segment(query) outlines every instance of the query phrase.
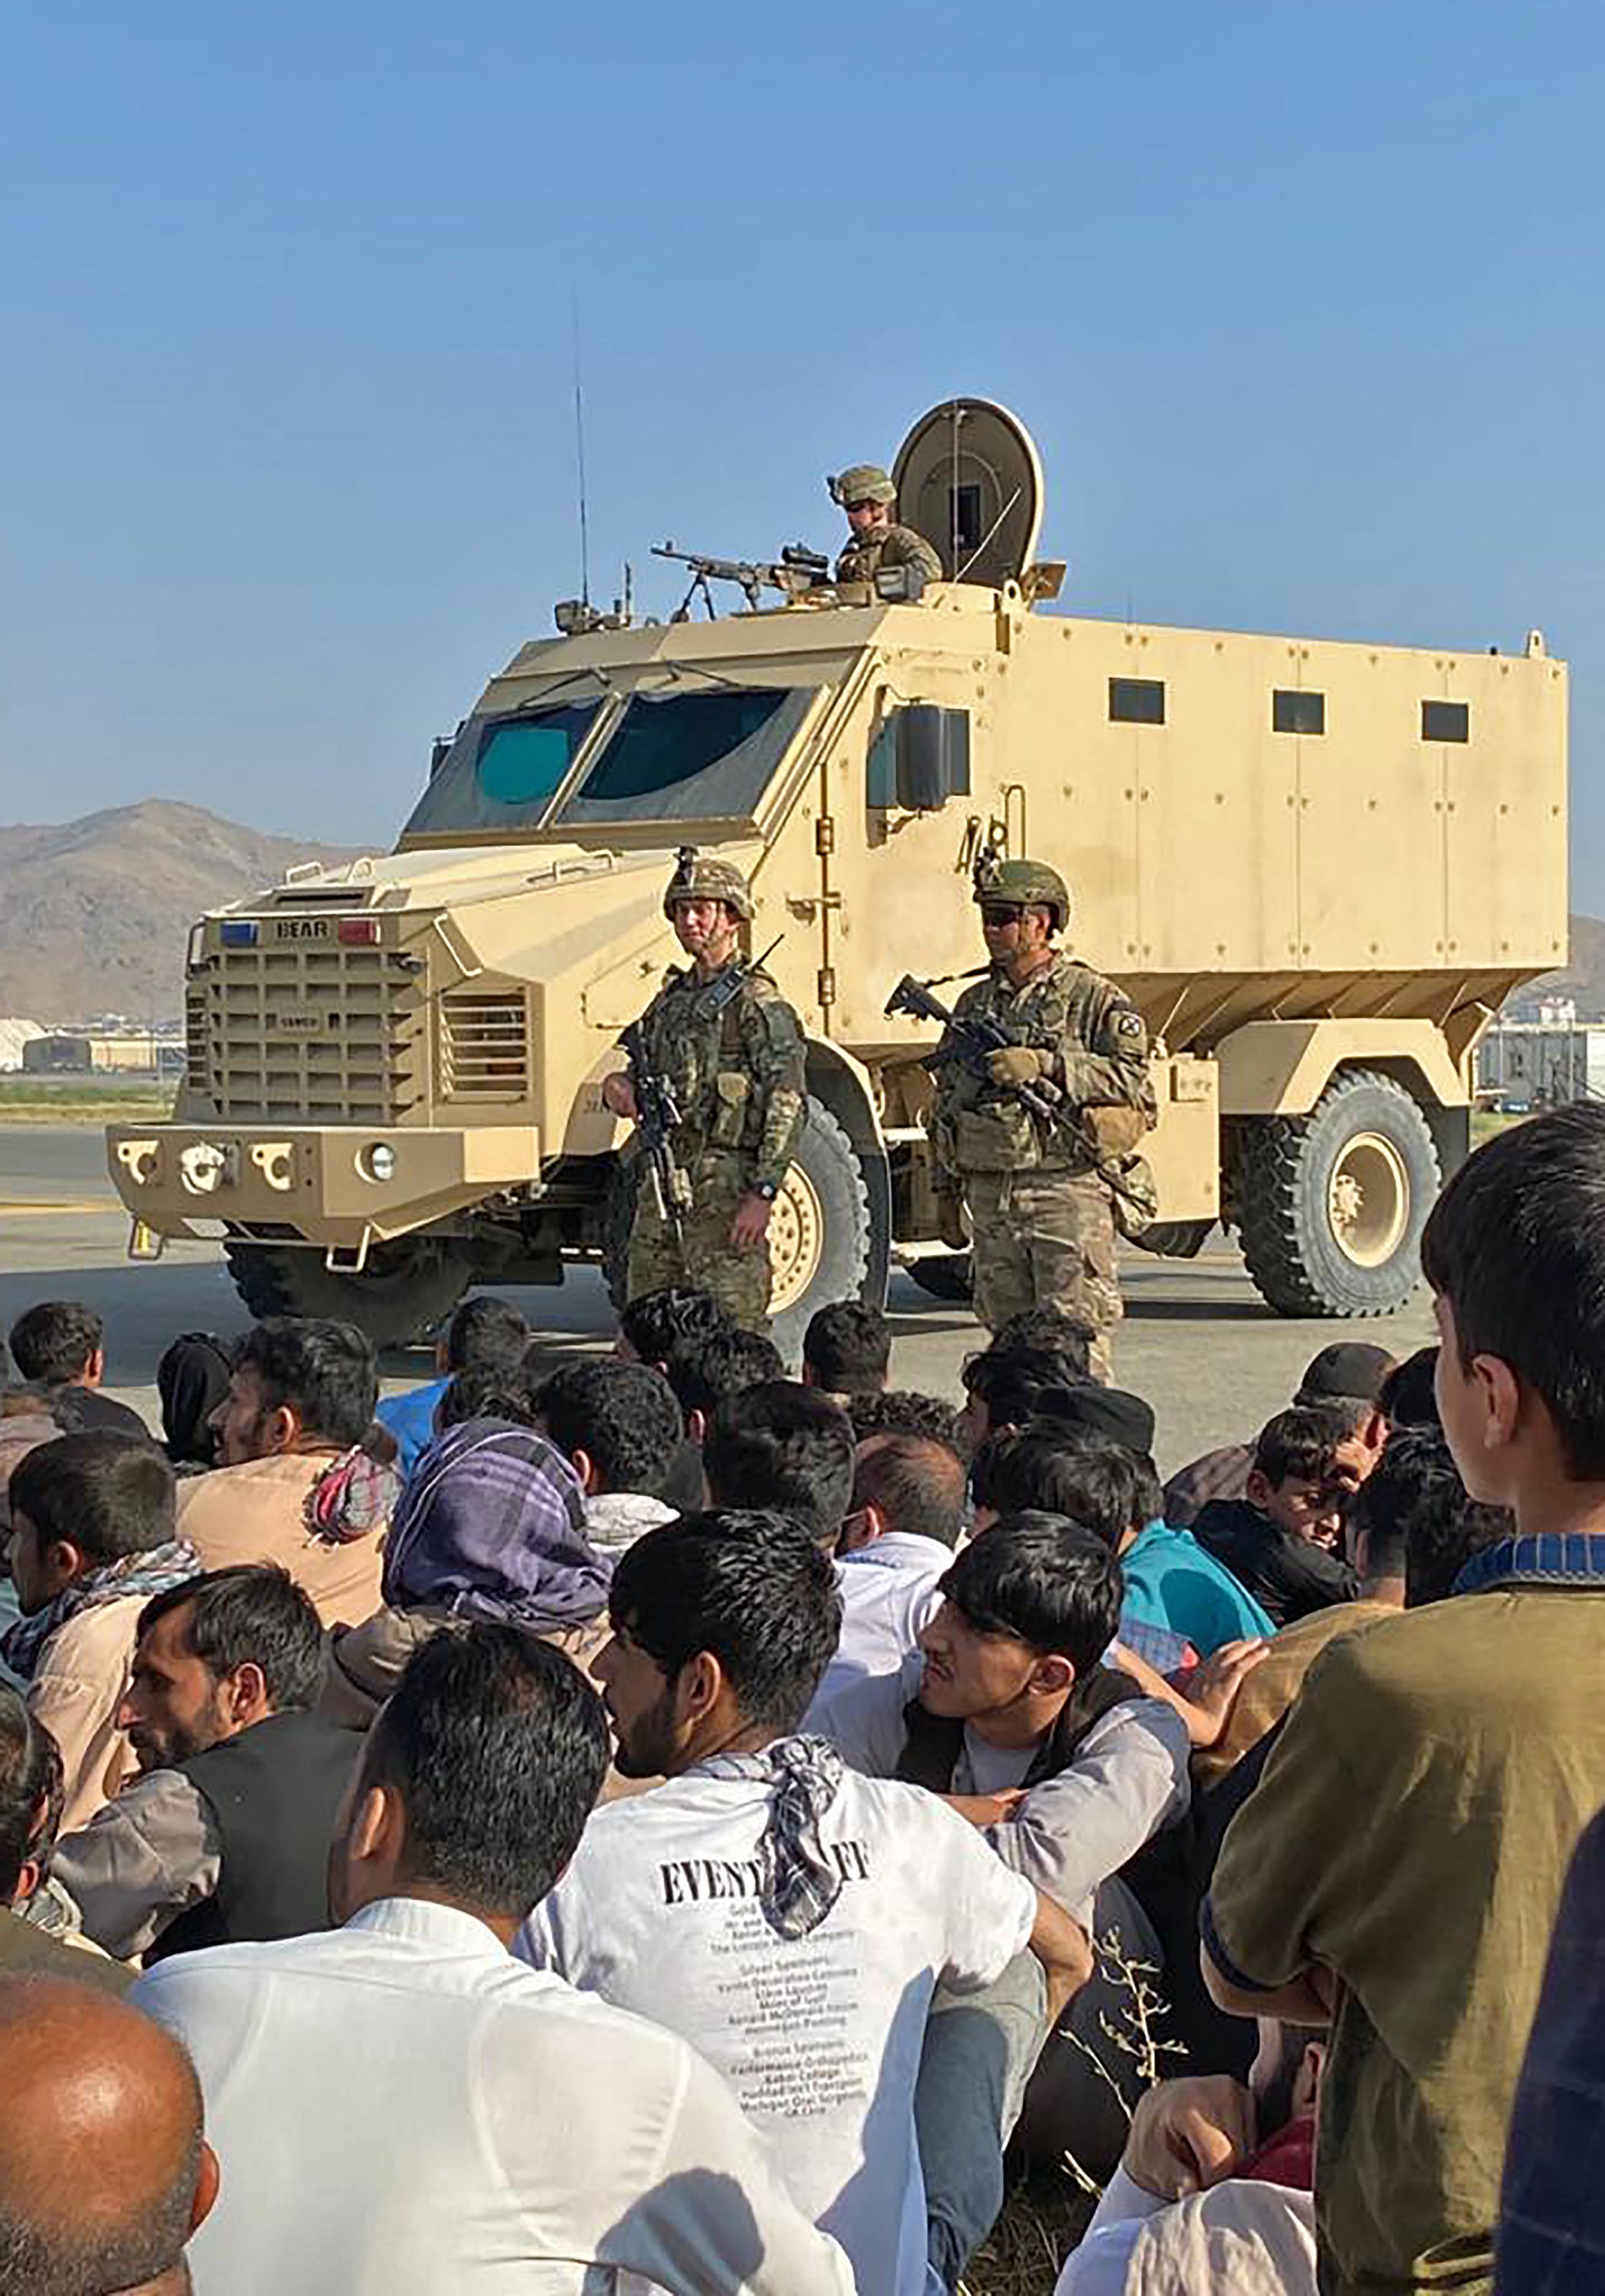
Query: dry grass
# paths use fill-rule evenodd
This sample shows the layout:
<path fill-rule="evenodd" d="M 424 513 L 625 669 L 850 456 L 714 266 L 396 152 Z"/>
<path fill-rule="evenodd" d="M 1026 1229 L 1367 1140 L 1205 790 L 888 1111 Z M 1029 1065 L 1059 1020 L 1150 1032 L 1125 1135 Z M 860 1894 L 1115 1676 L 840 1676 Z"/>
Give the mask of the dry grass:
<path fill-rule="evenodd" d="M 1011 2186 L 995 2231 L 972 2259 L 962 2285 L 966 2296 L 1051 2296 L 1064 2259 L 1078 2242 L 1093 2215 L 1095 2201 L 1062 2171 L 1037 2168 L 1023 2173 Z"/>

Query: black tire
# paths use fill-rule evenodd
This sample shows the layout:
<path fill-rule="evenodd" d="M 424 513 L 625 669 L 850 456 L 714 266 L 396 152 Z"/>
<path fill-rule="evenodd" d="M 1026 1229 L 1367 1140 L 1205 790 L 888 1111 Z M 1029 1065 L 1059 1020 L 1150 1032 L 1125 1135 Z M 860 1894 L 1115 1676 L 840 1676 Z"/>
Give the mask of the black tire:
<path fill-rule="evenodd" d="M 379 1350 L 427 1335 L 453 1311 L 471 1283 L 472 1268 L 433 1239 L 407 1238 L 373 1247 L 361 1275 L 330 1271 L 319 1251 L 230 1238 L 224 1243 L 231 1277 L 241 1298 L 256 1317 L 283 1315 L 332 1318 L 355 1324 L 366 1333 Z"/>
<path fill-rule="evenodd" d="M 1439 1161 L 1423 1112 L 1406 1089 L 1385 1074 L 1357 1068 L 1336 1075 L 1309 1116 L 1244 1120 L 1239 1130 L 1238 1205 L 1242 1248 L 1250 1275 L 1267 1303 L 1283 1316 L 1304 1317 L 1347 1317 L 1392 1313 L 1407 1301 L 1420 1280 L 1420 1237 L 1440 1183 Z M 1354 1207 L 1345 1228 L 1337 1224 L 1345 1200 Z"/>
<path fill-rule="evenodd" d="M 1212 1218 L 1186 1221 L 1156 1221 L 1149 1224 L 1133 1241 L 1137 1247 L 1155 1256 L 1169 1259 L 1191 1259 L 1196 1257 L 1216 1224 Z"/>
<path fill-rule="evenodd" d="M 971 1300 L 973 1290 L 973 1266 L 970 1251 L 939 1255 L 921 1255 L 909 1261 L 905 1270 L 913 1282 L 929 1295 L 945 1303 L 963 1304 Z"/>
<path fill-rule="evenodd" d="M 786 1187 L 811 1218 L 817 1208 L 816 1256 L 802 1291 L 773 1316 L 772 1337 L 788 1361 L 798 1359 L 807 1323 L 820 1306 L 848 1298 L 869 1298 L 879 1307 L 873 1274 L 874 1236 L 869 1190 L 857 1156 L 842 1125 L 818 1100 L 809 1095 L 807 1124 Z M 628 1243 L 642 1167 L 615 1163 L 603 1210 L 602 1250 L 604 1275 L 616 1308 L 626 1304 Z M 785 1221 L 788 1208 L 777 1207 L 776 1221 Z M 777 1266 L 777 1289 L 783 1271 Z"/>

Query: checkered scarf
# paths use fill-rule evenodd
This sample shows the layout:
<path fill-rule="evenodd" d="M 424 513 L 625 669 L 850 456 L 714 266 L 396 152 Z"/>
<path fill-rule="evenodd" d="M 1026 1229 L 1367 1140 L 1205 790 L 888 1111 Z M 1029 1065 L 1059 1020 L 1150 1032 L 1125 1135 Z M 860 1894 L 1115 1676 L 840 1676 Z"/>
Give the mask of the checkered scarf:
<path fill-rule="evenodd" d="M 843 1774 L 842 1758 L 828 1741 L 810 1735 L 779 1739 L 758 1753 L 717 1757 L 708 1767 L 717 1775 L 747 1776 L 769 1784 L 770 1808 L 758 1847 L 761 1909 L 771 1930 L 784 1940 L 794 1940 L 807 1935 L 825 1919 L 841 1892 L 842 1876 L 824 1853 L 820 1824 L 840 1789 Z"/>
<path fill-rule="evenodd" d="M 440 1605 L 461 1618 L 506 1622 L 538 1636 L 590 1622 L 605 1610 L 612 1565 L 594 1550 L 585 1530 L 585 1497 L 570 1461 L 535 1431 L 488 1419 L 462 1423 L 438 1437 L 418 1459 L 395 1512 L 383 1560 L 382 1600 L 395 1610 Z"/>
<path fill-rule="evenodd" d="M 18 1620 L 0 1643 L 0 1653 L 17 1678 L 30 1682 L 52 1634 L 82 1611 L 134 1595 L 147 1600 L 200 1574 L 203 1565 L 188 1540 L 176 1539 L 143 1552 L 124 1556 L 88 1572 L 65 1588 L 40 1611 Z"/>

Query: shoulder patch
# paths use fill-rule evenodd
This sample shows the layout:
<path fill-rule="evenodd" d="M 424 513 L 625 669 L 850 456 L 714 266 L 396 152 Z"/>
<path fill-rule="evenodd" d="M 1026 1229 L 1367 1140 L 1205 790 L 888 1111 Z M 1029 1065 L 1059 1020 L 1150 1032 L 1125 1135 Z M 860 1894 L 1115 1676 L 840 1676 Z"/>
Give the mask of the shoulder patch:
<path fill-rule="evenodd" d="M 1111 1026 L 1117 1035 L 1136 1045 L 1146 1042 L 1146 1029 L 1141 1014 L 1134 1008 L 1128 1006 L 1116 1009 L 1111 1016 Z"/>

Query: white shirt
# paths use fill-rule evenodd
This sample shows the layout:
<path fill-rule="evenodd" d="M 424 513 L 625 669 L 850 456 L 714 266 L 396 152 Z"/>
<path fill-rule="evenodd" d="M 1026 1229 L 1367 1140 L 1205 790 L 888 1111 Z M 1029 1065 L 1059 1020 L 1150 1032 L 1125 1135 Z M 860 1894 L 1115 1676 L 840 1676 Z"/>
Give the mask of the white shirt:
<path fill-rule="evenodd" d="M 408 1898 L 371 1904 L 340 1931 L 266 1944 L 228 1946 L 173 1957 L 141 1977 L 128 1997 L 182 2036 L 195 2062 L 204 2092 L 207 2135 L 223 2167 L 219 2202 L 188 2251 L 198 2296 L 610 2296 L 644 2284 L 689 2296 L 853 2295 L 847 2259 L 800 2215 L 726 2088 L 680 2039 L 515 1962 L 481 1922 L 459 1910 Z"/>
<path fill-rule="evenodd" d="M 514 1949 L 626 2008 L 653 2005 L 730 2081 L 805 2212 L 842 2242 L 866 2296 L 921 2296 L 927 2287 L 925 2201 L 914 2132 L 913 2095 L 927 2010 L 938 1980 L 962 1992 L 991 1982 L 1027 1943 L 1036 1918 L 1036 1891 L 997 1863 L 974 1829 L 919 1788 L 845 1775 L 820 1832 L 844 1883 L 827 1916 L 804 1938 L 783 1941 L 767 1925 L 757 1900 L 757 1854 L 771 1800 L 768 1783 L 717 1757 L 637 1800 L 597 1810 L 570 1868 L 523 1930 Z"/>
<path fill-rule="evenodd" d="M 1199 2296 L 1317 2296 L 1312 2194 L 1273 2184 L 1230 2179 L 1181 2203 L 1168 2203 L 1138 2185 L 1118 2167 L 1082 2241 L 1065 2261 L 1053 2296 L 1133 2296 L 1158 2286 Z"/>
<path fill-rule="evenodd" d="M 984 1836 L 999 1857 L 1087 1927 L 1094 1892 L 1160 1828 L 1185 1812 L 1190 1796 L 1190 1744 L 1181 1716 L 1160 1701 L 1134 1697 L 1117 1704 L 1091 1726 L 1069 1767 L 1032 1788 L 1007 1822 L 983 1829 Z M 888 1777 L 895 1771 L 907 1736 L 904 1709 L 919 1693 L 923 1661 L 916 1652 L 896 1676 L 863 1677 L 835 1697 L 823 1731 L 855 1770 Z M 1020 1784 L 1036 1749 L 995 1750 L 968 1727 L 949 1789 L 956 1794 L 995 1792 Z"/>
<path fill-rule="evenodd" d="M 888 1532 L 837 1560 L 836 1578 L 843 1615 L 837 1652 L 827 1667 L 801 1728 L 815 1734 L 831 1734 L 825 1724 L 837 1693 L 861 1677 L 897 1673 L 917 1645 L 920 1632 L 942 1604 L 938 1582 L 954 1561 L 953 1552 L 937 1539 L 915 1533 Z"/>

